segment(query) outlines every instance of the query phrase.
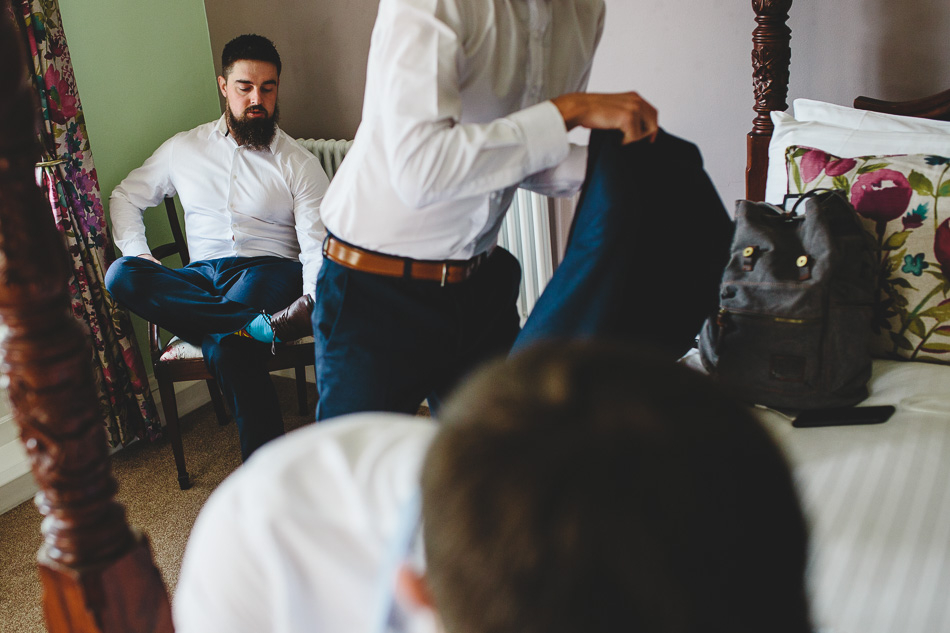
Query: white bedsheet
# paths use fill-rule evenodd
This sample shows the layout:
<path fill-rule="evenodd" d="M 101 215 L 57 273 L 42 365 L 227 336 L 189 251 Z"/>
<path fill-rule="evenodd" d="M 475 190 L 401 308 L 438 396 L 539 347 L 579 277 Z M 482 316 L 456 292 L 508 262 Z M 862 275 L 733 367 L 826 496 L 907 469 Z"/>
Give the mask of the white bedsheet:
<path fill-rule="evenodd" d="M 863 404 L 894 404 L 898 410 L 888 422 L 878 425 L 797 429 L 778 413 L 757 410 L 757 415 L 780 442 L 791 462 L 811 528 L 812 550 L 809 577 L 814 622 L 821 633 L 950 633 L 950 366 L 894 361 L 875 361 L 870 396 Z"/>

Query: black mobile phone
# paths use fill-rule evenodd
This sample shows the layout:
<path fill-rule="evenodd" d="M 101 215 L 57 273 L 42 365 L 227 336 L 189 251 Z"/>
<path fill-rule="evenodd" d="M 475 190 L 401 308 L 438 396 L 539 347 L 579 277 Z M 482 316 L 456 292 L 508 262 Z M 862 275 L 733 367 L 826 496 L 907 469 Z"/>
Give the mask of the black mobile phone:
<path fill-rule="evenodd" d="M 792 427 L 803 428 L 844 425 L 854 425 L 877 424 L 882 423 L 889 419 L 896 409 L 890 405 L 880 405 L 876 406 L 840 407 L 824 408 L 802 411 L 792 423 Z"/>

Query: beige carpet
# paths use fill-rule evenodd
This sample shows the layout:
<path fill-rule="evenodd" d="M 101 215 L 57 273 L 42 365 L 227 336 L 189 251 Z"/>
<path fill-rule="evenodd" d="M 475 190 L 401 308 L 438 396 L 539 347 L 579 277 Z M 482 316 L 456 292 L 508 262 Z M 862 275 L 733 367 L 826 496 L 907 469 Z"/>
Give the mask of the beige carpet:
<path fill-rule="evenodd" d="M 240 462 L 236 424 L 219 426 L 209 403 L 183 418 L 183 438 L 187 467 L 195 485 L 187 491 L 179 491 L 171 448 L 165 439 L 153 444 L 134 445 L 113 456 L 114 473 L 119 485 L 118 500 L 126 506 L 129 523 L 147 533 L 151 541 L 156 563 L 172 593 L 177 581 L 180 563 L 188 534 L 200 508 L 211 492 Z M 0 516 L 0 633 L 41 633 L 45 631 L 40 601 L 41 591 L 35 564 L 35 555 L 41 543 L 39 514 L 31 500 Z M 295 387 L 293 379 L 274 377 L 282 403 L 286 428 L 290 430 L 313 421 L 313 408 L 316 398 L 314 387 L 311 383 L 309 399 L 311 411 L 302 416 L 297 414 Z"/>

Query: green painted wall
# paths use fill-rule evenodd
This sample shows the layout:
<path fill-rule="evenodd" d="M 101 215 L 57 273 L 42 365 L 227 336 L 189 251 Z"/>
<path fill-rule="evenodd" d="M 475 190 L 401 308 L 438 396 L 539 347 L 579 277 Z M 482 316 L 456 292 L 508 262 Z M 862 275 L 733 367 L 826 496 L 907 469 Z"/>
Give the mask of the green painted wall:
<path fill-rule="evenodd" d="M 132 169 L 140 165 L 163 142 L 176 133 L 221 116 L 212 53 L 203 0 L 60 0 L 60 7 L 105 208 L 112 190 Z M 152 246 L 169 238 L 163 207 L 146 212 L 147 235 Z M 135 317 L 135 328 L 143 355 L 149 366 L 144 322 Z"/>

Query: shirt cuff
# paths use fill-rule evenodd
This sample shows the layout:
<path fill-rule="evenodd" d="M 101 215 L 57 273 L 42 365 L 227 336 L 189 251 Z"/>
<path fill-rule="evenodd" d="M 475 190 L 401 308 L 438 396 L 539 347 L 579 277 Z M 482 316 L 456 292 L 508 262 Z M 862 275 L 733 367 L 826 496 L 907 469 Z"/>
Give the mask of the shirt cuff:
<path fill-rule="evenodd" d="M 143 239 L 137 239 L 135 240 L 129 240 L 128 242 L 121 244 L 117 244 L 124 256 L 137 256 L 146 253 L 152 253 L 148 245 L 147 240 Z"/>
<path fill-rule="evenodd" d="M 508 118 L 524 132 L 528 154 L 529 169 L 527 173 L 534 173 L 557 165 L 568 156 L 569 146 L 566 126 L 558 108 L 549 100 L 510 114 Z"/>
<path fill-rule="evenodd" d="M 322 262 L 322 256 L 307 262 L 303 268 L 303 290 L 302 294 L 309 294 L 313 297 L 315 297 L 316 290 L 315 292 L 317 278 Z"/>
<path fill-rule="evenodd" d="M 571 144 L 569 153 L 566 159 L 554 167 L 537 173 L 530 176 L 519 185 L 524 188 L 551 197 L 568 197 L 577 193 L 585 181 L 588 153 L 588 147 Z"/>

